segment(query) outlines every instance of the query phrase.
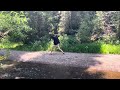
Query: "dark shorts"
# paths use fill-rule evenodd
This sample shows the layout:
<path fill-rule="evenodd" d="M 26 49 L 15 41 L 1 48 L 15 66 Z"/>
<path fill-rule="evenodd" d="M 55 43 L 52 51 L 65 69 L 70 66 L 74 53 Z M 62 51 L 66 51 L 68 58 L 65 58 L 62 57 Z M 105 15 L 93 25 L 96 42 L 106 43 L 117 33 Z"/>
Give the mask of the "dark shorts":
<path fill-rule="evenodd" d="M 56 45 L 60 44 L 60 42 L 54 42 L 54 45 Z"/>

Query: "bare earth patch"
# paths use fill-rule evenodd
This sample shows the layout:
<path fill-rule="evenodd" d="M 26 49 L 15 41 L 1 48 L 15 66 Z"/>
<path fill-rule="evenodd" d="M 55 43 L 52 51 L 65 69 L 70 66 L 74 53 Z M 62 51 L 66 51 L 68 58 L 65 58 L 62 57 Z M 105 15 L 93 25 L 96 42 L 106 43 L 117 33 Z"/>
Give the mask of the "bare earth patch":
<path fill-rule="evenodd" d="M 49 55 L 49 52 L 42 51 L 38 52 L 34 52 L 16 51 L 12 51 L 11 49 L 10 53 L 10 57 L 8 58 L 9 60 L 0 61 L 0 78 L 3 79 L 120 79 L 120 55 L 114 55 L 110 54 L 106 55 L 102 54 L 94 54 L 76 53 L 70 53 L 66 52 L 64 56 L 61 52 L 54 52 L 54 54 L 53 55 Z M 5 51 L 4 50 L 0 50 L 0 55 L 4 55 Z"/>

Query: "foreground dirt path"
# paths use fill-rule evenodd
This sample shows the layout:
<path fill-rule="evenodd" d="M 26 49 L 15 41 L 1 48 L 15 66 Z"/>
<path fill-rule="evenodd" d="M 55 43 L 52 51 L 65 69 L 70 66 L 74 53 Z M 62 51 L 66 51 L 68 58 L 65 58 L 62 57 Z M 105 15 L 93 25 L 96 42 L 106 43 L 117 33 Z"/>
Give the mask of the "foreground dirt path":
<path fill-rule="evenodd" d="M 58 52 L 54 52 L 53 55 L 49 55 L 49 52 L 42 51 L 38 52 L 31 52 L 19 51 L 15 51 L 11 50 L 10 53 L 9 61 L 10 60 L 12 60 L 26 62 L 34 62 L 46 64 L 52 64 L 61 65 L 68 66 L 79 67 L 83 67 L 88 68 L 87 70 L 95 69 L 100 70 L 104 70 L 113 71 L 120 72 L 120 55 L 114 55 L 110 54 L 106 55 L 102 54 L 93 54 L 77 53 L 68 53 L 68 52 L 63 55 L 62 53 Z M 4 54 L 5 51 L 4 50 L 0 50 L 0 55 Z"/>
<path fill-rule="evenodd" d="M 99 54 L 94 54 L 76 53 L 70 53 L 66 52 L 64 56 L 61 52 L 54 52 L 53 55 L 50 55 L 49 52 L 42 51 L 38 52 L 34 52 L 18 51 L 11 50 L 10 52 L 10 56 L 8 61 L 1 61 L 0 63 L 4 64 L 0 66 L 0 78 L 7 79 L 5 78 L 12 79 L 10 78 L 17 79 L 25 78 L 32 79 L 120 79 L 120 55 L 115 55 L 107 54 L 109 55 Z M 5 50 L 0 50 L 0 55 L 4 55 L 5 54 Z"/>

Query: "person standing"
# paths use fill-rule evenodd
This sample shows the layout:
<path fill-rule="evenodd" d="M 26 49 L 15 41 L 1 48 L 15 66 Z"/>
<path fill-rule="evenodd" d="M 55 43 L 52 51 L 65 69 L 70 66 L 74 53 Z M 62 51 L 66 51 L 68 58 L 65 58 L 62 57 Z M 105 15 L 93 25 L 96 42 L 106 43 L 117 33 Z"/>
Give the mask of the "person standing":
<path fill-rule="evenodd" d="M 60 47 L 60 41 L 58 37 L 60 36 L 57 34 L 53 34 L 53 36 L 51 32 L 48 33 L 52 36 L 49 37 L 53 40 L 53 44 L 55 45 L 52 46 L 51 53 L 50 53 L 51 55 L 54 48 L 58 48 L 63 54 L 65 54 L 61 48 Z"/>

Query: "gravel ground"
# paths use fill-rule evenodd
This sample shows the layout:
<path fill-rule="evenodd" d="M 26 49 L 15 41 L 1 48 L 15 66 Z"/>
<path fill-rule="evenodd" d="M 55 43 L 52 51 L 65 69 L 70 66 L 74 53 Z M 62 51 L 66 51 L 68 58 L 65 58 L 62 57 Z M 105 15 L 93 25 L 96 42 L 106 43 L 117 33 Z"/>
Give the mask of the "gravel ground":
<path fill-rule="evenodd" d="M 61 52 L 54 52 L 53 55 L 49 55 L 49 52 L 42 51 L 38 52 L 31 52 L 19 51 L 15 51 L 11 50 L 10 53 L 10 57 L 8 58 L 9 60 L 0 61 L 0 78 L 3 79 L 120 79 L 120 55 L 116 55 L 110 54 L 106 55 L 102 54 L 94 54 L 76 53 L 70 53 L 66 52 L 64 56 Z M 4 50 L 0 50 L 0 55 L 2 55 L 4 54 Z"/>

